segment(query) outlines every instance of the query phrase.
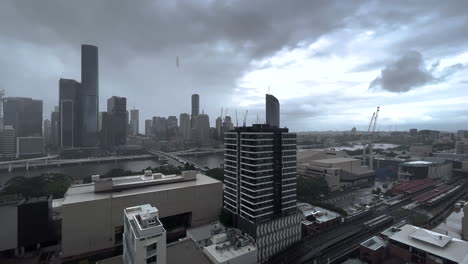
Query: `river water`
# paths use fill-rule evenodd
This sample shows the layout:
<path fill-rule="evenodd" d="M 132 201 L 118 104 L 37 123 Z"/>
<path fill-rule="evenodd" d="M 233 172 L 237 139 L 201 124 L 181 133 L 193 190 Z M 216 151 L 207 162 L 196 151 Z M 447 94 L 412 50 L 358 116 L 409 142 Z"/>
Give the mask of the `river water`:
<path fill-rule="evenodd" d="M 124 170 L 139 171 L 148 167 L 157 167 L 161 165 L 160 161 L 148 159 L 150 160 L 146 160 L 126 161 L 113 163 L 90 164 L 58 167 L 53 167 L 34 169 L 30 169 L 29 171 L 21 170 L 14 170 L 11 172 L 4 172 L 0 173 L 0 188 L 9 180 L 17 176 L 33 177 L 38 176 L 44 173 L 62 173 L 70 176 L 75 180 L 81 180 L 88 176 L 96 174 L 104 174 L 112 169 L 119 168 Z M 194 162 L 204 167 L 215 168 L 220 167 L 224 158 L 223 153 L 217 153 L 215 154 L 208 154 L 192 156 L 184 156 L 184 159 Z M 171 164 L 174 162 L 168 162 Z"/>

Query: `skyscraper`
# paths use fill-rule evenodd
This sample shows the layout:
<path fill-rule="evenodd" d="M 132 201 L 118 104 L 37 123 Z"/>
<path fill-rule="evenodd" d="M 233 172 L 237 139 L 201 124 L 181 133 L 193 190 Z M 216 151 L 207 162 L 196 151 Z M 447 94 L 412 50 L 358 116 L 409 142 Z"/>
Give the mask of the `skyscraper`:
<path fill-rule="evenodd" d="M 54 148 L 59 146 L 59 107 L 55 105 L 54 110 L 51 114 L 51 141 L 49 142 Z"/>
<path fill-rule="evenodd" d="M 109 120 L 108 122 L 109 126 L 107 129 L 110 136 L 108 146 L 111 147 L 123 145 L 126 145 L 127 129 L 128 124 L 127 120 L 126 97 L 121 97 L 113 96 L 107 100 L 107 113 Z"/>
<path fill-rule="evenodd" d="M 81 87 L 80 83 L 71 79 L 61 79 L 59 81 L 59 114 L 58 127 L 59 129 L 58 140 L 60 148 L 74 148 L 80 146 L 81 138 L 80 120 L 81 114 L 79 106 L 79 91 Z"/>
<path fill-rule="evenodd" d="M 42 114 L 43 103 L 42 100 L 36 100 L 31 98 L 13 97 L 4 98 L 3 112 L 4 116 L 3 122 L 4 126 L 12 126 L 16 133 L 16 137 L 42 136 L 42 125 L 43 121 Z"/>
<path fill-rule="evenodd" d="M 99 91 L 98 57 L 98 49 L 96 46 L 88 45 L 82 45 L 81 48 L 81 86 L 79 90 L 80 112 L 81 143 L 83 147 L 96 147 L 98 144 L 98 129 Z"/>
<path fill-rule="evenodd" d="M 197 117 L 196 127 L 196 131 L 198 139 L 201 143 L 204 143 L 208 141 L 210 134 L 210 127 L 209 116 L 206 114 L 199 114 Z"/>
<path fill-rule="evenodd" d="M 179 132 L 183 139 L 186 140 L 190 139 L 191 131 L 191 124 L 190 115 L 186 113 L 181 113 L 179 118 L 180 126 Z"/>
<path fill-rule="evenodd" d="M 268 124 L 273 127 L 279 127 L 280 125 L 280 104 L 277 98 L 272 95 L 268 94 L 266 94 L 266 124 Z"/>
<path fill-rule="evenodd" d="M 152 121 L 151 119 L 147 119 L 146 121 L 145 119 L 145 136 L 147 137 L 151 137 L 152 133 Z"/>
<path fill-rule="evenodd" d="M 176 116 L 169 116 L 167 119 L 167 133 L 169 137 L 171 137 L 176 136 L 178 127 L 178 120 Z"/>
<path fill-rule="evenodd" d="M 268 124 L 257 124 L 250 127 L 236 127 L 231 131 L 225 133 L 224 140 L 225 149 L 224 190 L 224 209 L 232 218 L 234 225 L 255 238 L 258 249 L 258 261 L 262 262 L 297 241 L 301 239 L 301 216 L 297 211 L 296 190 L 296 135 L 289 132 L 287 128 L 274 127 Z"/>
<path fill-rule="evenodd" d="M 51 140 L 51 121 L 49 119 L 45 119 L 43 123 L 43 133 L 45 144 L 50 144 Z"/>
<path fill-rule="evenodd" d="M 139 110 L 135 109 L 131 109 L 133 110 L 130 110 L 130 122 L 131 132 L 133 136 L 138 135 L 139 133 Z"/>
<path fill-rule="evenodd" d="M 191 101 L 191 127 L 192 129 L 196 127 L 197 116 L 199 115 L 199 101 L 200 99 L 198 94 L 192 94 Z"/>
<path fill-rule="evenodd" d="M 167 139 L 167 119 L 164 117 L 153 117 L 153 127 L 155 138 L 160 141 L 163 141 Z"/>
<path fill-rule="evenodd" d="M 220 117 L 219 116 L 216 120 L 215 124 L 216 132 L 216 139 L 222 139 L 223 132 L 222 129 L 222 118 Z"/>

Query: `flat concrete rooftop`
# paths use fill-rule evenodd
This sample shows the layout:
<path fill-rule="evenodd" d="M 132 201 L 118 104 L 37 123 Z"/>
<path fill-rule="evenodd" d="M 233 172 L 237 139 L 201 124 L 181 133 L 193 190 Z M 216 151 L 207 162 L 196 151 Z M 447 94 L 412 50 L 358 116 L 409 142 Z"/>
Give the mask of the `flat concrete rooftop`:
<path fill-rule="evenodd" d="M 220 184 L 221 182 L 203 174 L 197 174 L 195 180 L 186 181 L 178 182 L 156 185 L 152 185 L 142 186 L 126 189 L 115 191 L 104 192 L 100 192 L 96 193 L 94 183 L 73 185 L 69 187 L 64 197 L 62 205 L 85 202 L 90 201 L 104 199 L 108 199 L 114 197 L 121 197 L 144 193 L 148 193 L 168 190 L 172 189 L 185 188 L 203 185 L 216 184 Z"/>

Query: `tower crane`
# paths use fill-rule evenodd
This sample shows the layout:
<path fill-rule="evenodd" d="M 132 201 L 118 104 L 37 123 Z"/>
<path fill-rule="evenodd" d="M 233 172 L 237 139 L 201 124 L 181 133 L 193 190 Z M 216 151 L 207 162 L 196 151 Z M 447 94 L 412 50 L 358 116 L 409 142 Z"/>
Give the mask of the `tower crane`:
<path fill-rule="evenodd" d="M 368 161 L 368 165 L 370 169 L 373 169 L 373 156 L 372 152 L 373 144 L 373 140 L 375 140 L 375 138 L 376 132 L 375 134 L 376 126 L 380 109 L 378 106 L 376 112 L 373 113 L 371 120 L 368 127 L 368 131 L 366 132 L 371 132 L 371 136 L 369 140 L 368 139 L 368 144 L 363 144 L 363 165 L 366 165 Z M 368 153 L 365 152 L 368 150 Z M 372 131 L 370 130 L 372 127 Z"/>

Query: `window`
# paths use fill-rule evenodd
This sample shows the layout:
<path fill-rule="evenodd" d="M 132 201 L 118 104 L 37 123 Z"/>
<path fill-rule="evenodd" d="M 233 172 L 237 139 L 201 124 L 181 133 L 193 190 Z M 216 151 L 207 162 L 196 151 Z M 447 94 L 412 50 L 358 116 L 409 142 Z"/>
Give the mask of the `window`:
<path fill-rule="evenodd" d="M 156 254 L 157 248 L 157 242 L 156 242 L 152 244 L 151 244 L 146 247 L 147 251 L 147 256 L 154 256 L 152 255 Z"/>
<path fill-rule="evenodd" d="M 148 264 L 155 264 L 157 263 L 157 259 L 156 256 L 151 256 L 153 257 L 148 258 L 146 262 Z"/>

